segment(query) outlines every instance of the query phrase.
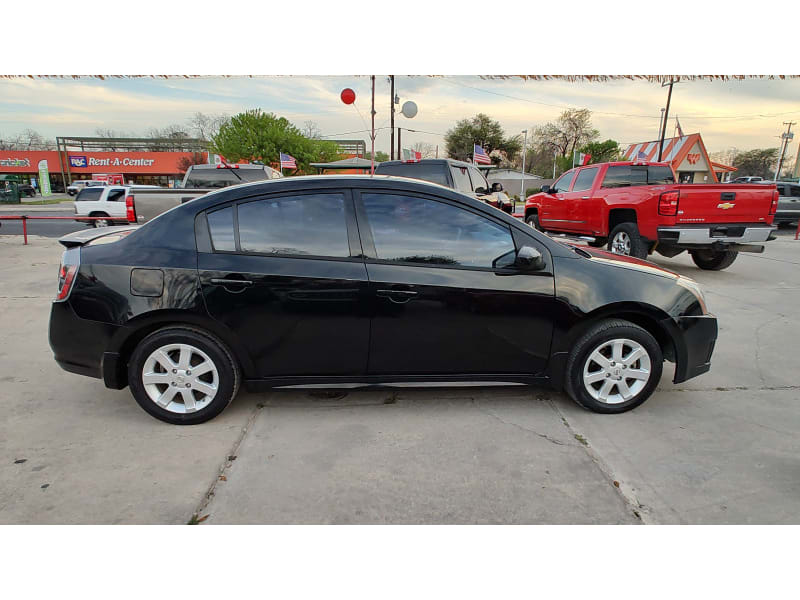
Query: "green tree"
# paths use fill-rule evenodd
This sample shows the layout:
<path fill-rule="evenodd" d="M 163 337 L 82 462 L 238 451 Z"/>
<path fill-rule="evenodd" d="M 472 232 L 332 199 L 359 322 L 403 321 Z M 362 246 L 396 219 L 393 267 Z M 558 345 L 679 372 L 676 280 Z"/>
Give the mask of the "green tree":
<path fill-rule="evenodd" d="M 375 151 L 375 162 L 381 162 L 388 161 L 390 158 L 388 154 L 382 151 Z M 364 156 L 365 159 L 370 160 L 371 154 L 368 150 Z"/>
<path fill-rule="evenodd" d="M 237 162 L 241 160 L 261 161 L 266 164 L 279 162 L 279 152 L 292 155 L 298 163 L 298 173 L 310 172 L 309 163 L 314 162 L 327 162 L 341 158 L 338 147 L 334 142 L 312 139 L 303 136 L 300 130 L 283 117 L 278 117 L 272 113 L 266 113 L 259 109 L 253 109 L 233 116 L 221 125 L 217 134 L 212 137 L 212 145 L 213 151 L 225 157 L 228 161 Z"/>
<path fill-rule="evenodd" d="M 769 148 L 767 149 L 755 149 L 740 153 L 736 155 L 733 161 L 733 166 L 738 169 L 733 177 L 740 176 L 760 176 L 768 179 L 772 179 L 777 164 L 779 152 L 778 148 Z"/>
<path fill-rule="evenodd" d="M 480 145 L 488 154 L 495 150 L 502 150 L 510 159 L 521 150 L 521 140 L 517 137 L 506 138 L 503 128 L 498 121 L 492 119 L 486 114 L 480 113 L 470 119 L 459 120 L 453 128 L 447 131 L 445 138 L 445 148 L 448 155 L 452 158 L 460 160 L 471 160 L 475 144 Z M 500 158 L 492 157 L 492 161 L 496 164 L 500 162 Z"/>
<path fill-rule="evenodd" d="M 581 147 L 578 152 L 591 155 L 591 164 L 606 162 L 610 162 L 619 160 L 622 153 L 617 141 L 608 139 L 603 142 L 591 142 Z"/>

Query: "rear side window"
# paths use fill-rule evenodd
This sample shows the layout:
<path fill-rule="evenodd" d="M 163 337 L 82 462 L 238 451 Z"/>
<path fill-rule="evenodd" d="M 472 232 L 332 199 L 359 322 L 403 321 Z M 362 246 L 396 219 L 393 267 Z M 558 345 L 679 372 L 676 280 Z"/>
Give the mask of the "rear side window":
<path fill-rule="evenodd" d="M 229 207 L 213 212 L 207 214 L 207 219 L 214 249 L 220 251 L 236 251 L 234 232 L 233 207 Z"/>
<path fill-rule="evenodd" d="M 395 262 L 472 267 L 497 268 L 510 266 L 515 261 L 515 247 L 510 229 L 469 211 L 431 199 L 393 194 L 362 193 L 362 199 L 371 230 L 378 259 Z"/>
<path fill-rule="evenodd" d="M 791 197 L 799 198 L 800 196 L 800 186 L 788 186 L 790 187 Z"/>
<path fill-rule="evenodd" d="M 467 167 L 451 166 L 451 171 L 454 182 L 455 189 L 464 192 L 471 192 L 473 188 L 469 176 Z"/>
<path fill-rule="evenodd" d="M 239 204 L 238 211 L 239 242 L 241 251 L 262 254 L 340 257 L 350 256 L 343 194 L 322 193 L 270 198 Z"/>
<path fill-rule="evenodd" d="M 475 190 L 479 188 L 483 188 L 488 191 L 490 186 L 489 187 L 488 183 L 481 173 L 479 172 L 477 168 L 469 168 L 469 173 L 472 183 L 472 189 Z"/>
<path fill-rule="evenodd" d="M 663 166 L 647 166 L 647 183 L 650 185 L 658 185 L 675 183 L 673 172 L 669 167 Z"/>
<path fill-rule="evenodd" d="M 95 201 L 99 200 L 100 196 L 102 195 L 103 189 L 102 187 L 86 187 L 77 194 L 76 201 Z"/>
<path fill-rule="evenodd" d="M 120 201 L 124 200 L 124 189 L 114 189 L 109 191 L 107 198 L 107 201 L 111 202 Z"/>
<path fill-rule="evenodd" d="M 599 169 L 595 167 L 596 168 L 582 169 L 578 174 L 572 191 L 581 191 L 590 190 L 593 184 L 596 175 Z"/>
<path fill-rule="evenodd" d="M 435 164 L 427 163 L 409 163 L 405 164 L 394 164 L 380 165 L 376 167 L 376 174 L 398 176 L 423 180 L 449 187 L 444 164 L 440 163 Z"/>

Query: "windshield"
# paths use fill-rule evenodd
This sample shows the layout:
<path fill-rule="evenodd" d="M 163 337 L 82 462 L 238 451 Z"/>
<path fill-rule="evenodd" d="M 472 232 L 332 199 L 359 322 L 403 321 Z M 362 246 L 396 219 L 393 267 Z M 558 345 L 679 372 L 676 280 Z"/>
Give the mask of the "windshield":
<path fill-rule="evenodd" d="M 376 174 L 398 176 L 423 180 L 449 187 L 446 171 L 442 164 L 409 163 L 407 164 L 385 164 L 379 165 L 376 169 Z"/>
<path fill-rule="evenodd" d="M 269 179 L 264 169 L 226 169 L 212 169 L 192 170 L 185 181 L 184 188 L 191 189 L 223 188 L 229 186 L 247 182 L 259 181 Z"/>

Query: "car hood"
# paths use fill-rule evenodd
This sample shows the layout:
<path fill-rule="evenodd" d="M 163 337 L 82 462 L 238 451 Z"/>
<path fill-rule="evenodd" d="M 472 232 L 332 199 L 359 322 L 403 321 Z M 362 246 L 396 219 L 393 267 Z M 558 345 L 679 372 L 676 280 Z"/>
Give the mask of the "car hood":
<path fill-rule="evenodd" d="M 600 262 L 622 268 L 626 268 L 656 275 L 672 279 L 677 279 L 682 276 L 678 274 L 647 261 L 633 257 L 612 253 L 605 250 L 589 247 L 580 246 L 579 249 L 590 255 L 592 261 Z"/>

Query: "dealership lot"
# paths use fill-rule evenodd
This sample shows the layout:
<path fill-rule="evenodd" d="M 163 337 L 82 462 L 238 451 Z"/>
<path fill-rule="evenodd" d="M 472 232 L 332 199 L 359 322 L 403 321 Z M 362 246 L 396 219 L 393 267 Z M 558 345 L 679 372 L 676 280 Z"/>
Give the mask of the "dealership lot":
<path fill-rule="evenodd" d="M 794 523 L 800 513 L 800 396 L 795 349 L 800 333 L 797 308 L 800 297 L 800 244 L 784 229 L 763 255 L 742 254 L 727 271 L 699 271 L 685 254 L 674 259 L 654 258 L 656 263 L 697 279 L 705 289 L 710 310 L 719 317 L 720 332 L 711 373 L 677 386 L 671 384 L 672 367 L 667 365 L 659 391 L 641 407 L 623 415 L 605 416 L 582 411 L 561 393 L 524 387 L 379 390 L 335 393 L 292 391 L 240 395 L 226 411 L 207 424 L 176 428 L 154 420 L 138 407 L 127 390 L 106 390 L 101 382 L 60 371 L 47 345 L 47 323 L 61 249 L 54 239 L 32 235 L 26 248 L 18 236 L 0 235 L 0 410 L 0 523 L 187 523 L 196 513 L 211 523 Z"/>

